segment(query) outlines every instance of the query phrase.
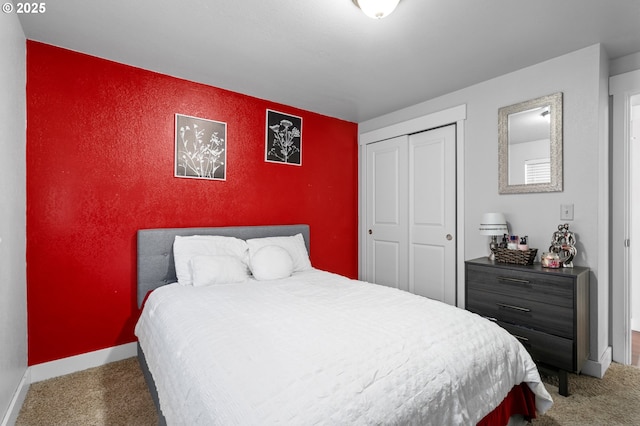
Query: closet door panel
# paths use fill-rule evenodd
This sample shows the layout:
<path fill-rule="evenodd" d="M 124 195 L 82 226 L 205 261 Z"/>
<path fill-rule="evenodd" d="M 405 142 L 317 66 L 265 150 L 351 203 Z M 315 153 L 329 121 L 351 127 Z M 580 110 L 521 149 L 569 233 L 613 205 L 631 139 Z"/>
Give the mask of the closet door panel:
<path fill-rule="evenodd" d="M 366 280 L 408 291 L 408 229 L 407 218 L 408 200 L 407 170 L 408 136 L 403 136 L 367 145 L 367 197 L 367 257 Z"/>
<path fill-rule="evenodd" d="M 444 270 L 445 260 L 445 250 L 441 247 L 433 245 L 419 244 L 411 244 L 411 259 L 429 259 L 429 262 L 414 262 L 411 270 L 412 276 L 410 281 L 414 287 L 411 290 L 412 293 L 437 300 L 444 301 L 446 297 L 446 288 L 445 283 L 446 275 Z"/>
<path fill-rule="evenodd" d="M 373 249 L 374 264 L 378 266 L 373 271 L 373 279 L 368 281 L 396 288 L 402 288 L 403 286 L 400 275 L 399 266 L 401 264 L 399 244 L 393 241 L 374 240 L 372 249 Z"/>
<path fill-rule="evenodd" d="M 409 137 L 409 232 L 410 248 L 409 267 L 409 290 L 414 293 L 452 304 L 456 304 L 455 239 L 455 201 L 456 197 L 455 182 L 455 125 L 445 127 L 414 134 Z"/>
<path fill-rule="evenodd" d="M 411 158 L 413 169 L 413 173 L 411 177 L 413 184 L 413 188 L 411 196 L 413 201 L 413 224 L 425 227 L 441 227 L 445 224 L 444 211 L 444 199 L 445 183 L 444 174 L 445 148 L 440 140 L 430 140 L 424 141 L 424 134 L 412 136 L 411 153 Z"/>

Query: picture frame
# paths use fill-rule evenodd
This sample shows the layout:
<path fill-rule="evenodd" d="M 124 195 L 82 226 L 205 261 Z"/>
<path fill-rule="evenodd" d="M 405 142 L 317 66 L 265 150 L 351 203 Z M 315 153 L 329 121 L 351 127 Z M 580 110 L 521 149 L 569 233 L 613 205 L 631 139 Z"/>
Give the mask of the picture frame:
<path fill-rule="evenodd" d="M 267 109 L 266 113 L 265 162 L 277 163 L 298 166 L 302 166 L 302 117 L 297 116 L 269 109 Z"/>
<path fill-rule="evenodd" d="M 216 180 L 226 180 L 227 124 L 223 122 L 175 113 L 175 153 L 174 176 L 181 178 Z"/>

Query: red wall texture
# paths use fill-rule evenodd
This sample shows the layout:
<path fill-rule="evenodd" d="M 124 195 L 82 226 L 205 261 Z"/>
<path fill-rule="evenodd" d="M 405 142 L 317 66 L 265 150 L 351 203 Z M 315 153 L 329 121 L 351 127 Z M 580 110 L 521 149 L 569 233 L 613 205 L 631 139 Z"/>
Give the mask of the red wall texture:
<path fill-rule="evenodd" d="M 313 266 L 355 278 L 357 274 L 357 124 L 136 68 L 36 42 L 27 41 L 27 278 L 29 366 L 134 341 L 133 329 L 139 313 L 135 301 L 136 230 L 141 228 L 309 223 L 311 230 L 311 259 Z M 227 122 L 227 181 L 174 178 L 174 113 Z M 302 117 L 302 167 L 265 162 L 265 117 L 267 108 Z"/>

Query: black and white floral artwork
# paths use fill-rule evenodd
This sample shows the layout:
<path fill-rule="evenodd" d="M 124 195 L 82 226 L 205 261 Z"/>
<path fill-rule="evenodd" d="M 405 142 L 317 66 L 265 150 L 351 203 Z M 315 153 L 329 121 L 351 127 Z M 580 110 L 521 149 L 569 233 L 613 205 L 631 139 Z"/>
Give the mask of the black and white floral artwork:
<path fill-rule="evenodd" d="M 295 116 L 267 109 L 267 119 L 265 161 L 301 166 L 302 162 L 302 118 Z"/>
<path fill-rule="evenodd" d="M 226 180 L 226 123 L 183 115 L 175 114 L 175 128 L 176 132 L 175 141 L 175 177 L 217 180 Z"/>

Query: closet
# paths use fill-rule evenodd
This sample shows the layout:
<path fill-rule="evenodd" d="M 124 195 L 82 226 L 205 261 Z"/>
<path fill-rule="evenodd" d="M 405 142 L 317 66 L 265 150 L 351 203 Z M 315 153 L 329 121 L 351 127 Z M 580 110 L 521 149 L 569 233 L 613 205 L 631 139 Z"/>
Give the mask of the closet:
<path fill-rule="evenodd" d="M 456 124 L 369 143 L 365 146 L 365 218 L 366 222 L 364 280 L 389 286 L 455 305 L 456 301 Z"/>

